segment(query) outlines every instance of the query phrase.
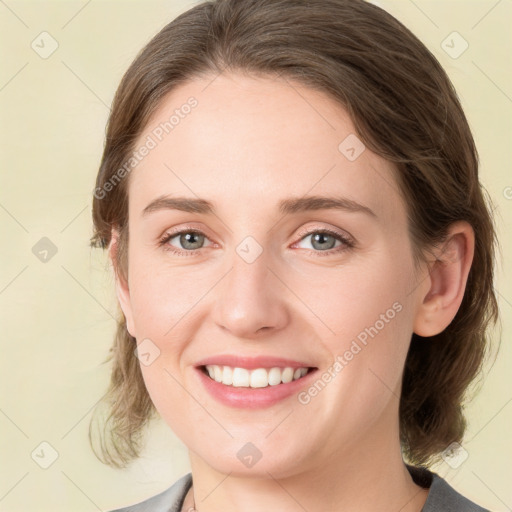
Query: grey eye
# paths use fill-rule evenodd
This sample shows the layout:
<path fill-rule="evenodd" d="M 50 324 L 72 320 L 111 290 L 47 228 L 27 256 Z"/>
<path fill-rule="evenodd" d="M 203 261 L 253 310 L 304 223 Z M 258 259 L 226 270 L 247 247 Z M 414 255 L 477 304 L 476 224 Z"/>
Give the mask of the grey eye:
<path fill-rule="evenodd" d="M 336 242 L 341 243 L 337 237 L 331 234 L 324 232 L 316 231 L 318 232 L 311 233 L 305 236 L 299 243 L 301 243 L 308 239 L 311 239 L 310 247 L 301 247 L 308 249 L 312 248 L 319 251 L 328 250 L 332 249 L 336 247 Z"/>
<path fill-rule="evenodd" d="M 169 240 L 169 244 L 174 238 L 179 238 L 179 243 L 181 247 L 177 248 L 182 248 L 186 250 L 196 250 L 202 248 L 204 244 L 205 239 L 205 235 L 195 232 L 189 231 L 187 232 L 179 233 L 171 238 Z"/>

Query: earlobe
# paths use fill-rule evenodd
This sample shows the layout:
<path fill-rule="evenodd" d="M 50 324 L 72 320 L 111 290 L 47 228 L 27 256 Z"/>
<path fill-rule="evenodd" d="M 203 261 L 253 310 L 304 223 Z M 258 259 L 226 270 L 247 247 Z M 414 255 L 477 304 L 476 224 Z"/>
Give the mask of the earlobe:
<path fill-rule="evenodd" d="M 430 266 L 427 280 L 428 286 L 426 292 L 424 287 L 419 287 L 419 303 L 413 328 L 413 332 L 423 337 L 429 337 L 440 333 L 449 325 L 455 316 L 462 301 L 474 253 L 474 232 L 469 223 L 461 221 L 450 226 L 445 242 L 434 250 L 435 260 Z"/>
<path fill-rule="evenodd" d="M 121 308 L 125 317 L 128 332 L 132 337 L 136 337 L 135 329 L 131 304 L 130 293 L 128 283 L 123 277 L 117 263 L 117 253 L 119 246 L 119 232 L 114 228 L 112 228 L 112 234 L 110 243 L 108 249 L 109 257 L 113 266 L 115 281 L 116 294 Z"/>

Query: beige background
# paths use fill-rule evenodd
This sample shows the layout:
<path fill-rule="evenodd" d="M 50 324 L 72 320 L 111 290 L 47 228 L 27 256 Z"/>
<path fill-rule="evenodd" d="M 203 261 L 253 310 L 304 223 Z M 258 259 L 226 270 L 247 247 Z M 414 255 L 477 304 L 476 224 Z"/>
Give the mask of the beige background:
<path fill-rule="evenodd" d="M 1 150 L 0 215 L 2 242 L 0 273 L 0 310 L 2 324 L 0 422 L 0 511 L 87 511 L 104 510 L 141 500 L 165 488 L 189 470 L 186 450 L 165 425 L 156 424 L 143 457 L 125 472 L 108 468 L 95 459 L 87 442 L 87 428 L 92 408 L 106 387 L 110 370 L 103 363 L 114 331 L 116 306 L 112 277 L 104 254 L 88 247 L 92 190 L 102 149 L 107 112 L 120 78 L 139 49 L 172 18 L 196 3 L 188 1 L 28 1 L 0 0 L 1 64 L 0 68 Z M 405 23 L 435 54 L 448 71 L 458 91 L 474 132 L 481 158 L 481 179 L 495 202 L 503 255 L 496 284 L 502 314 L 503 336 L 501 351 L 494 365 L 487 364 L 487 374 L 478 396 L 468 409 L 469 429 L 463 446 L 469 456 L 457 469 L 443 462 L 435 469 L 462 493 L 495 511 L 512 510 L 511 461 L 512 380 L 506 363 L 511 361 L 512 272 L 512 203 L 511 146 L 512 140 L 511 37 L 512 2 L 508 0 L 450 1 L 405 0 L 375 1 Z M 470 44 L 463 54 L 455 60 L 442 49 L 442 41 L 455 30 Z M 45 249 L 43 237 L 47 237 L 58 251 L 43 263 L 34 253 Z M 39 53 L 51 50 L 52 38 L 59 44 L 55 52 L 43 59 L 31 46 L 32 40 Z M 59 455 L 46 470 L 39 466 L 52 462 L 52 449 Z M 462 40 L 456 39 L 454 49 L 461 48 Z"/>

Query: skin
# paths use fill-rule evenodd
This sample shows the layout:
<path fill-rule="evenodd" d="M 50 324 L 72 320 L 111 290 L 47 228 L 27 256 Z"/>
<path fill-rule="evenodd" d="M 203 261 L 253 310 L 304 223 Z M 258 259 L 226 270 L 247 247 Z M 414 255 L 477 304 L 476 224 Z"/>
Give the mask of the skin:
<path fill-rule="evenodd" d="M 452 321 L 461 302 L 473 254 L 474 236 L 469 224 L 454 223 L 445 246 L 435 250 L 431 262 L 414 267 L 405 204 L 398 191 L 393 165 L 368 150 L 351 162 L 337 148 L 355 129 L 344 108 L 324 94 L 286 80 L 227 73 L 188 81 L 167 94 L 139 139 L 140 146 L 153 129 L 194 95 L 199 105 L 139 163 L 129 176 L 129 240 L 127 281 L 116 275 L 116 290 L 131 334 L 139 343 L 148 337 L 161 352 L 151 365 L 141 367 L 147 389 L 160 415 L 188 447 L 194 483 L 183 510 L 195 504 L 200 512 L 281 510 L 287 512 L 330 510 L 357 511 L 383 510 L 420 511 L 428 493 L 414 484 L 402 460 L 398 432 L 398 409 L 402 371 L 412 332 L 428 337 L 441 331 Z M 219 403 L 204 390 L 194 368 L 200 359 L 218 354 L 267 355 L 306 361 L 323 373 L 365 328 L 371 326 L 398 301 L 402 310 L 305 406 L 293 396 L 265 409 L 237 409 Z M 376 215 L 329 209 L 281 215 L 276 207 L 281 199 L 306 195 L 343 196 L 370 208 Z M 215 205 L 215 216 L 165 209 L 143 216 L 144 207 L 163 194 L 207 199 Z M 192 255 L 179 255 L 163 249 L 157 242 L 170 228 L 199 229 L 206 237 Z M 310 234 L 328 228 L 354 240 L 352 249 L 328 237 L 328 249 L 344 249 L 326 256 Z M 250 265 L 235 250 L 248 235 L 255 239 L 264 252 Z M 236 454 L 249 441 L 263 454 L 255 465 L 247 469 Z M 166 246 L 186 252 L 177 235 Z M 110 252 L 114 262 L 117 234 L 114 228 Z"/>

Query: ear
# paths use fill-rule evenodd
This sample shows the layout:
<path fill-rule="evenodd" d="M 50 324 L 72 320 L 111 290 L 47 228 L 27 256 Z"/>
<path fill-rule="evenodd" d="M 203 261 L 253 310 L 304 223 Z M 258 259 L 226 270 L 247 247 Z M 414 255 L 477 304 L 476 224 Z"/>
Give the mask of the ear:
<path fill-rule="evenodd" d="M 129 287 L 127 282 L 120 273 L 117 262 L 117 256 L 119 245 L 119 233 L 116 228 L 112 228 L 111 235 L 111 240 L 108 249 L 109 257 L 111 261 L 114 271 L 116 292 L 119 303 L 125 317 L 128 332 L 132 337 L 136 337 L 136 334 L 131 303 Z"/>
<path fill-rule="evenodd" d="M 434 261 L 429 266 L 429 274 L 420 292 L 420 301 L 415 318 L 413 332 L 423 337 L 429 337 L 440 333 L 449 325 L 455 316 L 461 304 L 474 254 L 474 232 L 470 224 L 464 221 L 460 221 L 451 225 L 445 241 L 434 249 Z"/>

